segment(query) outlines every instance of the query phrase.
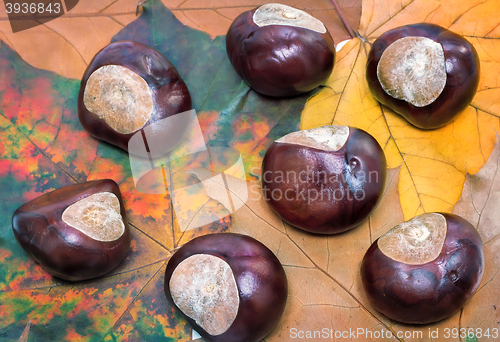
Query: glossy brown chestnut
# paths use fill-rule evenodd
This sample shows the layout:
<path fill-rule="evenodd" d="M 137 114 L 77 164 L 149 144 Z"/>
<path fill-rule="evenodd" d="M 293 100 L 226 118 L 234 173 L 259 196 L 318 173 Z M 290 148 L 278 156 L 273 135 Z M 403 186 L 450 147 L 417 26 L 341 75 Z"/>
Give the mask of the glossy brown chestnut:
<path fill-rule="evenodd" d="M 305 93 L 324 83 L 331 73 L 334 65 L 335 53 L 334 43 L 329 32 L 320 21 L 306 13 L 291 7 L 279 4 L 268 4 L 240 14 L 231 25 L 226 36 L 226 47 L 229 59 L 236 71 L 250 87 L 262 94 L 277 97 L 291 96 Z"/>
<path fill-rule="evenodd" d="M 98 277 L 110 271 L 117 266 L 127 253 L 131 242 L 131 236 L 120 191 L 117 184 L 112 180 L 107 179 L 82 183 L 61 188 L 34 199 L 20 206 L 13 215 L 13 229 L 16 239 L 26 253 L 53 275 L 66 280 L 77 281 Z"/>
<path fill-rule="evenodd" d="M 456 215 L 440 213 L 430 213 L 421 215 L 396 227 L 373 243 L 364 256 L 361 267 L 361 274 L 363 286 L 369 301 L 374 308 L 395 321 L 413 324 L 425 324 L 435 322 L 450 316 L 464 306 L 478 288 L 484 271 L 484 255 L 482 241 L 476 229 L 466 220 Z"/>
<path fill-rule="evenodd" d="M 275 212 L 285 221 L 296 227 L 313 233 L 328 234 L 340 233 L 353 228 L 366 219 L 381 199 L 386 179 L 386 159 L 381 147 L 374 138 L 363 130 L 346 126 L 325 126 L 317 128 L 291 133 L 275 141 L 267 151 L 262 164 L 262 186 L 265 199 L 270 207 Z"/>
<path fill-rule="evenodd" d="M 368 57 L 366 75 L 371 92 L 378 101 L 387 106 L 402 116 L 413 125 L 425 129 L 433 129 L 438 128 L 448 123 L 472 101 L 478 87 L 480 70 L 479 59 L 475 48 L 463 37 L 437 25 L 421 23 L 396 28 L 382 34 L 373 44 Z"/>
<path fill-rule="evenodd" d="M 166 58 L 157 51 L 141 43 L 129 41 L 118 41 L 110 44 L 97 53 L 87 68 L 82 78 L 78 101 L 79 118 L 82 125 L 91 135 L 98 139 L 106 141 L 128 151 L 128 142 L 135 132 L 155 122 L 192 109 L 191 98 L 187 87 L 175 68 Z M 164 134 L 168 135 L 179 130 L 184 130 L 188 127 L 171 127 L 172 132 L 165 128 Z"/>
<path fill-rule="evenodd" d="M 230 233 L 220 233 L 196 238 L 183 246 L 169 260 L 165 275 L 165 293 L 168 299 L 197 331 L 208 341 L 219 342 L 255 342 L 260 341 L 273 330 L 283 313 L 287 297 L 287 279 L 283 268 L 276 256 L 263 244 L 248 236 Z"/>

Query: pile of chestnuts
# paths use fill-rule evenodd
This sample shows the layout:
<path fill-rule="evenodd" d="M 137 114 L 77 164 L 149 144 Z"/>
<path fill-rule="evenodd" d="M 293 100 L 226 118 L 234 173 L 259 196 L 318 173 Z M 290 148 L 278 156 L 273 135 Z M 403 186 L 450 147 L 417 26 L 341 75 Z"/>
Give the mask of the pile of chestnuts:
<path fill-rule="evenodd" d="M 324 126 L 290 133 L 276 140 L 268 149 L 262 163 L 262 191 L 267 204 L 280 218 L 296 228 L 315 234 L 337 234 L 353 229 L 366 220 L 380 202 L 385 186 L 387 165 L 383 150 L 374 137 L 361 129 L 345 126 Z M 195 238 L 174 253 L 166 268 L 164 289 L 167 299 L 206 340 L 216 342 L 260 341 L 275 328 L 285 309 L 288 287 L 285 271 L 276 256 L 264 245 L 251 237 L 232 233 L 220 233 Z M 484 271 L 484 253 L 480 236 L 471 224 L 459 216 L 443 213 L 427 213 L 414 218 L 395 227 L 372 244 L 361 261 L 361 278 L 368 300 L 375 309 L 393 320 L 414 324 L 431 323 L 450 316 L 462 307 L 478 288 Z M 475 49 L 465 38 L 438 26 L 422 23 L 395 28 L 381 35 L 373 44 L 368 57 L 366 75 L 372 95 L 418 128 L 433 129 L 447 124 L 471 102 L 479 83 L 479 62 Z M 111 271 L 123 260 L 130 246 L 131 236 L 120 191 L 113 180 L 97 180 L 60 188 L 22 205 L 14 213 L 12 223 L 15 237 L 26 253 L 53 275 L 69 281 L 80 281 L 101 276 Z M 94 137 L 127 150 L 131 136 L 159 120 L 191 109 L 191 98 L 186 85 L 173 65 L 156 50 L 137 42 L 123 41 L 110 44 L 96 54 L 83 75 L 78 101 L 79 118 L 83 127 Z M 325 83 L 334 69 L 335 49 L 332 37 L 322 22 L 305 12 L 286 5 L 270 3 L 240 14 L 230 26 L 226 38 L 227 55 L 235 70 L 250 87 L 264 96 L 288 97 L 306 93 Z M 166 134 L 188 128 L 167 126 Z"/>

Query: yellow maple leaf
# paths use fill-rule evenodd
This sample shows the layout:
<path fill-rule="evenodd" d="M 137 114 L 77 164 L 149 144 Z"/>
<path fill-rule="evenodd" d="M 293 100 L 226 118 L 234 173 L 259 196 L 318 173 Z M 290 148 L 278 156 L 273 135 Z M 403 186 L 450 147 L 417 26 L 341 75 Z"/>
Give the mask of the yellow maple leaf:
<path fill-rule="evenodd" d="M 309 99 L 301 118 L 301 128 L 305 129 L 330 124 L 348 125 L 364 129 L 375 137 L 384 149 L 390 169 L 402 165 L 399 180 L 400 200 L 406 220 L 424 212 L 441 211 L 450 212 L 460 196 L 466 173 L 474 174 L 482 167 L 493 149 L 495 141 L 495 131 L 499 131 L 500 104 L 496 102 L 500 95 L 498 73 L 500 62 L 495 53 L 500 50 L 500 20 L 493 13 L 500 13 L 500 2 L 495 0 L 483 1 L 470 0 L 460 1 L 411 0 L 402 1 L 364 0 L 362 4 L 362 14 L 359 29 L 359 37 L 351 40 L 338 52 L 334 70 L 325 87 L 315 96 Z M 416 128 L 388 108 L 378 103 L 371 94 L 365 77 L 367 56 L 372 42 L 383 33 L 396 27 L 419 22 L 427 22 L 442 26 L 462 35 L 474 45 L 480 58 L 481 69 L 479 89 L 471 104 L 449 124 L 439 129 L 427 131 Z"/>

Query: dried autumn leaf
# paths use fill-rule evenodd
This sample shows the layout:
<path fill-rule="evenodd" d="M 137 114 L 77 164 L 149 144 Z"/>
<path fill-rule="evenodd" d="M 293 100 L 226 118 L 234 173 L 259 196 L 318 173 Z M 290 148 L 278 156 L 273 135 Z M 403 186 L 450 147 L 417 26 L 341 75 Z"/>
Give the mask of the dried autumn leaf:
<path fill-rule="evenodd" d="M 169 1 L 164 2 L 183 23 L 192 27 L 205 31 L 214 37 L 218 35 L 225 35 L 229 26 L 236 16 L 245 11 L 250 10 L 261 5 L 270 2 L 259 0 L 221 1 L 214 2 L 205 0 L 188 0 L 173 4 Z M 294 7 L 308 12 L 323 22 L 332 35 L 335 42 L 339 42 L 348 38 L 348 33 L 343 27 L 339 16 L 330 0 L 326 0 L 311 2 L 299 2 L 291 0 L 281 0 L 279 3 Z M 339 0 L 338 3 L 340 8 L 342 8 L 348 22 L 354 27 L 358 27 L 361 10 L 361 0 Z"/>
<path fill-rule="evenodd" d="M 475 333 L 479 328 L 483 331 L 500 328 L 500 313 L 498 309 L 500 305 L 500 221 L 498 209 L 500 204 L 500 143 L 497 136 L 495 147 L 488 160 L 481 170 L 473 175 L 467 174 L 461 197 L 454 208 L 453 212 L 469 220 L 477 229 L 481 236 L 484 246 L 486 264 L 482 283 L 477 293 L 463 310 L 460 319 L 460 327 L 473 328 Z"/>
<path fill-rule="evenodd" d="M 33 322 L 30 334 L 43 340 L 129 340 L 136 341 L 168 339 L 183 341 L 190 340 L 190 328 L 167 303 L 162 292 L 165 264 L 174 248 L 201 234 L 227 228 L 232 222 L 226 221 L 200 230 L 180 231 L 168 196 L 142 194 L 135 189 L 126 153 L 92 139 L 79 127 L 74 104 L 79 82 L 31 68 L 3 45 L 0 49 L 0 66 L 3 73 L 0 126 L 0 187 L 5 195 L 0 207 L 4 221 L 0 235 L 0 312 L 8 313 L 0 321 L 0 336 L 18 339 L 30 318 Z M 488 297 L 499 283 L 494 277 L 462 312 L 436 325 L 420 327 L 410 327 L 390 321 L 369 307 L 360 286 L 359 267 L 362 256 L 372 241 L 404 219 L 398 199 L 405 189 L 398 188 L 398 170 L 390 170 L 385 194 L 381 204 L 366 223 L 350 232 L 338 236 L 320 237 L 304 233 L 285 224 L 270 211 L 262 199 L 258 182 L 250 181 L 246 187 L 250 198 L 233 216 L 231 231 L 248 234 L 260 240 L 273 250 L 284 265 L 290 281 L 290 296 L 284 317 L 277 329 L 268 337 L 270 341 L 293 341 L 290 329 L 346 331 L 362 328 L 364 333 L 354 340 L 371 340 L 364 331 L 387 333 L 386 340 L 397 340 L 398 333 L 422 333 L 398 340 L 425 341 L 429 331 L 439 329 L 442 338 L 445 328 L 457 328 L 465 324 L 469 310 L 482 314 L 499 302 Z M 142 16 L 113 39 L 136 39 L 155 46 L 178 66 L 194 95 L 198 116 L 207 142 L 223 143 L 242 152 L 247 172 L 258 179 L 260 162 L 267 147 L 275 138 L 298 128 L 299 114 L 306 99 L 262 102 L 260 97 L 246 88 L 225 61 L 223 37 L 214 38 L 230 20 L 242 11 L 259 5 L 250 2 L 230 4 L 193 0 L 167 3 L 182 22 L 209 31 L 208 35 L 180 24 L 158 1 L 146 2 Z M 55 188 L 84 180 L 111 177 L 120 183 L 134 236 L 131 253 L 120 267 L 104 278 L 79 284 L 63 283 L 53 278 L 29 259 L 13 240 L 9 219 L 18 204 Z M 359 42 L 351 41 L 340 53 L 334 75 L 337 79 L 333 93 L 326 87 L 315 97 L 317 113 L 326 124 L 341 106 L 348 122 L 359 120 L 367 113 L 376 119 L 362 124 L 382 142 L 393 168 L 411 157 L 407 150 L 442 155 L 441 150 L 463 148 L 458 139 L 451 139 L 451 147 L 445 138 L 432 137 L 430 146 L 393 114 L 387 114 L 375 103 L 357 101 L 371 96 L 361 85 L 364 75 L 363 48 Z M 133 21 L 136 1 L 122 1 L 86 5 L 100 7 L 98 16 L 92 8 L 79 13 L 65 23 L 79 20 L 78 35 L 65 27 L 56 32 L 76 46 L 71 52 L 83 61 L 105 45 L 118 30 L 105 24 L 109 20 L 122 25 Z M 475 7 L 464 1 L 450 9 L 468 20 L 462 25 L 478 25 L 474 28 L 495 42 L 483 41 L 482 64 L 493 71 L 497 64 L 493 57 L 497 31 L 494 17 L 477 23 L 470 16 L 493 13 L 497 8 L 493 0 Z M 391 1 L 365 2 L 362 27 L 373 20 L 372 30 L 383 27 L 406 8 L 431 6 L 420 0 L 401 2 Z M 486 86 L 474 99 L 482 104 L 475 117 L 481 127 L 498 126 L 498 118 L 480 111 L 497 112 L 495 88 Z M 459 134 L 465 145 L 472 141 L 471 151 L 479 144 L 482 149 L 475 157 L 486 161 L 491 138 L 478 130 L 476 135 Z M 82 62 L 67 66 L 50 58 L 46 68 L 71 71 L 71 77 L 79 78 L 85 66 Z M 333 12 L 329 1 L 303 5 L 327 22 Z M 107 31 L 100 38 L 85 42 L 81 27 L 94 23 L 96 32 Z M 421 159 L 417 159 L 401 168 L 400 174 L 410 176 Z M 481 77 L 487 86 L 495 84 L 498 73 L 492 71 Z M 342 1 L 340 6 L 351 13 L 356 12 L 356 2 Z M 221 195 L 219 184 L 208 193 L 216 199 Z M 455 171 L 453 162 L 463 157 L 457 153 L 449 164 L 450 175 Z M 210 196 L 197 191 L 198 201 L 210 200 Z M 408 136 L 404 154 L 397 149 L 404 139 Z M 451 24 L 458 16 L 447 12 L 446 18 Z M 408 191 L 420 194 L 421 189 L 411 185 Z M 443 21 L 438 10 L 429 16 Z M 447 5 L 433 1 L 433 10 Z M 244 187 L 241 183 L 233 195 L 240 195 Z M 333 105 L 321 106 L 321 102 L 334 99 Z M 199 179 L 209 179 L 211 175 L 197 173 Z M 436 183 L 447 182 L 447 176 L 441 176 Z M 15 86 L 6 81 L 13 79 L 21 83 Z M 444 133 L 451 137 L 458 132 L 451 130 Z M 458 199 L 461 188 L 452 191 Z M 65 55 L 58 50 L 54 53 L 59 58 Z M 353 103 L 343 103 L 350 95 Z M 400 129 L 401 136 L 395 138 L 394 133 Z M 349 105 L 355 109 L 351 119 Z M 439 170 L 445 169 L 438 158 Z M 481 324 L 486 328 L 489 321 L 483 320 Z M 307 119 L 307 112 L 303 114 L 303 124 Z M 384 122 L 385 114 L 392 126 Z M 472 317 L 478 323 L 482 316 Z"/>
<path fill-rule="evenodd" d="M 29 333 L 31 325 L 31 321 L 29 321 L 24 330 L 21 336 L 18 341 L 19 342 L 26 342 L 28 341 Z"/>
<path fill-rule="evenodd" d="M 8 20 L 1 20 L 0 25 L 0 38 L 14 49 L 22 54 L 23 59 L 35 67 L 55 71 L 66 77 L 80 79 L 86 67 L 95 54 L 108 43 L 111 38 L 126 25 L 135 19 L 135 6 L 137 0 L 114 1 L 110 0 L 98 1 L 79 1 L 77 5 L 62 17 L 31 29 L 16 33 L 12 33 Z M 0 14 L 3 19 L 7 17 L 4 6 L 0 6 Z M 42 46 L 42 51 L 35 47 Z"/>
<path fill-rule="evenodd" d="M 495 130 L 499 129 L 500 108 L 495 104 L 499 95 L 498 80 L 499 60 L 494 57 L 500 48 L 498 25 L 500 21 L 487 14 L 500 11 L 500 3 L 494 0 L 484 1 L 469 0 L 450 3 L 446 2 L 420 0 L 406 1 L 364 0 L 358 38 L 353 39 L 338 53 L 336 67 L 325 88 L 308 101 L 301 120 L 302 129 L 328 124 L 352 125 L 366 130 L 374 136 L 384 149 L 390 167 L 402 166 L 399 182 L 400 199 L 406 220 L 424 212 L 439 211 L 451 211 L 460 195 L 466 172 L 476 173 L 485 162 L 492 150 L 495 139 Z M 440 25 L 464 36 L 476 47 L 480 58 L 481 70 L 479 89 L 471 105 L 451 123 L 438 130 L 424 131 L 410 125 L 398 115 L 376 101 L 369 91 L 365 75 L 365 67 L 371 42 L 386 31 L 395 27 L 418 22 L 426 22 Z"/>
<path fill-rule="evenodd" d="M 398 203 L 398 175 L 401 169 L 391 169 L 388 173 L 388 180 L 381 203 L 365 223 L 355 229 L 340 235 L 320 236 L 306 233 L 283 222 L 269 209 L 263 197 L 259 181 L 248 183 L 250 197 L 243 206 L 234 216 L 232 231 L 249 235 L 264 242 L 278 257 L 285 268 L 289 282 L 289 297 L 283 318 L 276 329 L 266 340 L 271 341 L 293 340 L 299 338 L 313 341 L 336 336 L 335 340 L 349 337 L 361 341 L 370 341 L 383 336 L 384 340 L 416 341 L 438 339 L 449 336 L 449 340 L 459 340 L 454 331 L 473 331 L 475 337 L 482 336 L 484 341 L 493 341 L 500 328 L 498 309 L 500 305 L 499 289 L 500 253 L 500 226 L 495 220 L 499 199 L 495 194 L 500 193 L 500 142 L 496 147 L 485 166 L 475 175 L 468 175 L 461 199 L 455 208 L 454 213 L 461 215 L 477 226 L 485 245 L 486 271 L 480 288 L 471 301 L 461 310 L 443 321 L 421 326 L 411 326 L 392 321 L 376 311 L 371 307 L 362 289 L 359 271 L 361 260 L 371 243 L 394 226 L 404 221 L 402 210 Z M 216 197 L 226 188 L 220 184 L 219 193 L 207 188 L 207 193 Z M 242 190 L 233 192 L 235 199 L 241 196 Z M 208 172 L 196 171 L 202 177 Z"/>
<path fill-rule="evenodd" d="M 218 201 L 212 200 L 199 189 L 189 195 L 190 204 L 200 203 L 215 221 L 200 227 L 196 211 L 190 219 L 196 228 L 182 231 L 178 220 L 184 218 L 184 211 L 174 212 L 170 195 L 143 194 L 135 187 L 128 156 L 125 152 L 91 138 L 82 128 L 77 117 L 76 101 L 80 82 L 32 67 L 2 42 L 0 46 L 1 97 L 0 136 L 0 183 L 3 195 L 1 208 L 4 221 L 0 237 L 0 311 L 5 314 L 0 321 L 0 337 L 18 338 L 28 321 L 32 321 L 30 336 L 43 340 L 99 340 L 159 338 L 168 337 L 178 340 L 188 340 L 190 328 L 181 320 L 166 301 L 162 284 L 165 265 L 172 252 L 178 247 L 198 235 L 225 230 L 232 224 L 227 211 Z M 143 14 L 131 24 L 120 31 L 114 40 L 124 39 L 142 41 L 158 49 L 177 65 L 190 88 L 207 145 L 239 148 L 249 170 L 259 163 L 267 146 L 278 137 L 298 128 L 300 114 L 307 97 L 283 100 L 265 98 L 250 90 L 235 73 L 227 60 L 223 37 L 213 39 L 206 33 L 192 29 L 182 24 L 158 1 L 150 1 L 143 5 Z M 17 206 L 46 192 L 77 182 L 112 177 L 120 186 L 133 235 L 132 249 L 119 267 L 103 278 L 81 283 L 68 283 L 52 277 L 24 253 L 13 238 L 10 219 Z"/>
<path fill-rule="evenodd" d="M 137 12 L 142 13 L 142 7 L 149 1 L 141 0 L 105 0 L 97 2 L 81 1 L 65 15 L 57 20 L 13 35 L 4 7 L 0 6 L 0 16 L 6 20 L 0 21 L 0 38 L 20 54 L 23 59 L 35 67 L 52 71 L 66 77 L 80 79 L 86 67 L 94 55 L 109 42 L 111 38 L 127 25 L 136 19 Z M 214 1 L 204 0 L 162 0 L 163 4 L 170 9 L 184 25 L 206 32 L 213 38 L 219 35 L 225 35 L 230 24 L 241 12 L 254 8 L 266 2 L 261 0 Z M 324 22 L 336 43 L 348 38 L 348 33 L 342 26 L 339 16 L 329 0 L 317 1 L 313 3 L 298 3 L 292 0 L 281 0 L 282 3 L 310 12 Z M 353 28 L 358 26 L 361 13 L 361 0 L 339 0 L 339 5 L 344 11 L 348 21 Z"/>

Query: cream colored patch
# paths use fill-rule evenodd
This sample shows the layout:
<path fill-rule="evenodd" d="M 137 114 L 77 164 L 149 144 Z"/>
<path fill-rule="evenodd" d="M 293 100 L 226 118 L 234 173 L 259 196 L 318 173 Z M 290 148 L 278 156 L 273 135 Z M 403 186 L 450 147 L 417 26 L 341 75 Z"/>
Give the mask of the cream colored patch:
<path fill-rule="evenodd" d="M 152 93 L 146 81 L 140 76 L 129 69 L 119 65 L 107 65 L 98 69 L 92 73 L 87 82 L 84 93 L 84 104 L 89 111 L 96 115 L 117 132 L 124 134 L 129 134 L 141 129 L 150 118 L 154 107 Z"/>
<path fill-rule="evenodd" d="M 347 40 L 342 41 L 337 44 L 336 44 L 335 48 L 336 52 L 338 52 L 348 43 L 353 39 L 349 39 Z"/>
<path fill-rule="evenodd" d="M 438 257 L 442 250 L 447 233 L 447 222 L 443 215 L 435 213 L 429 213 L 420 215 L 408 221 L 396 226 L 378 240 L 378 248 L 388 257 L 396 261 L 412 265 L 418 265 L 430 262 L 434 260 Z"/>
<path fill-rule="evenodd" d="M 336 126 L 333 125 L 329 126 L 324 126 L 290 133 L 275 141 L 281 143 L 295 144 L 327 151 L 337 151 L 345 145 L 349 135 L 349 126 Z"/>
<path fill-rule="evenodd" d="M 62 215 L 62 220 L 67 224 L 95 240 L 107 242 L 116 240 L 122 236 L 125 230 L 125 226 L 120 211 L 120 203 L 115 194 L 108 192 L 102 192 L 87 197 L 74 203 L 65 209 Z"/>
<path fill-rule="evenodd" d="M 377 76 L 385 92 L 396 99 L 404 100 L 417 107 L 424 107 L 434 102 L 442 92 L 445 86 L 447 78 L 444 51 L 441 44 L 425 37 L 405 37 L 397 40 L 385 49 L 377 66 Z"/>
<path fill-rule="evenodd" d="M 170 292 L 174 302 L 179 309 L 186 315 L 192 319 L 210 335 L 215 336 L 222 334 L 228 330 L 236 318 L 239 306 L 239 299 L 238 290 L 234 276 L 229 264 L 220 258 L 206 254 L 196 254 L 182 261 L 176 268 L 173 273 L 169 283 Z"/>
<path fill-rule="evenodd" d="M 261 27 L 271 25 L 280 25 L 298 27 L 315 31 L 319 33 L 326 33 L 326 28 L 322 22 L 309 14 L 305 12 L 292 7 L 276 3 L 271 3 L 260 6 L 253 15 L 253 20 L 255 24 Z"/>

